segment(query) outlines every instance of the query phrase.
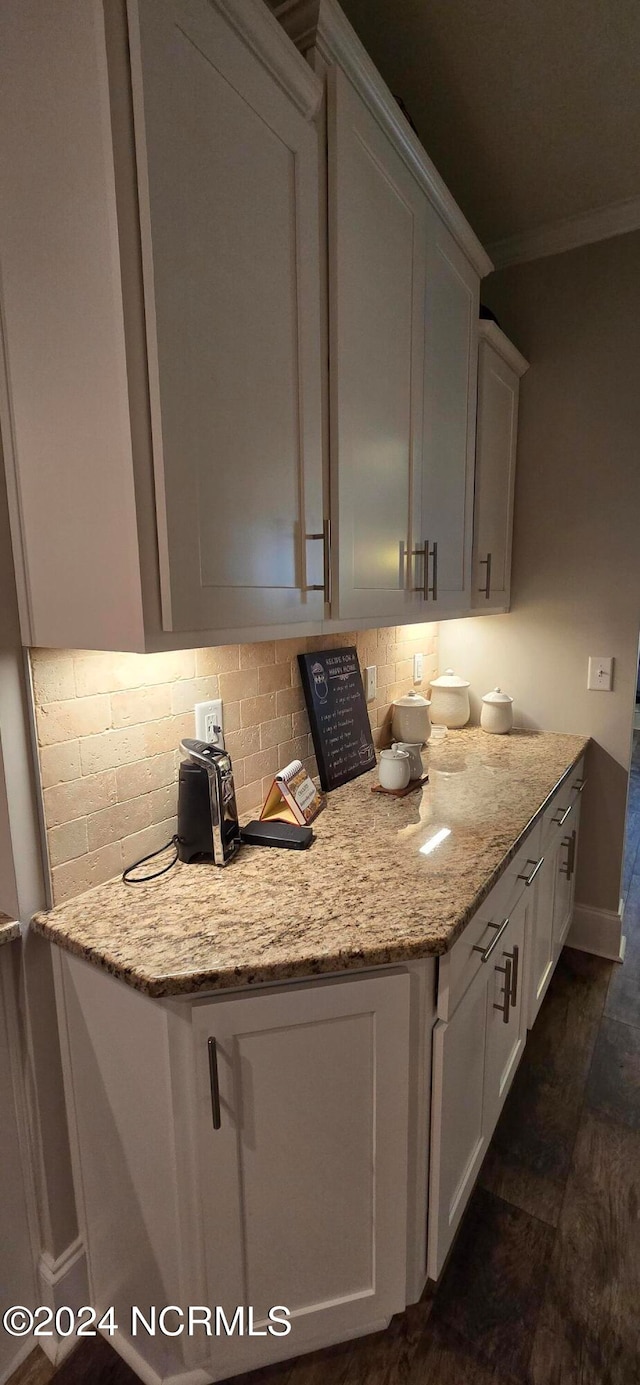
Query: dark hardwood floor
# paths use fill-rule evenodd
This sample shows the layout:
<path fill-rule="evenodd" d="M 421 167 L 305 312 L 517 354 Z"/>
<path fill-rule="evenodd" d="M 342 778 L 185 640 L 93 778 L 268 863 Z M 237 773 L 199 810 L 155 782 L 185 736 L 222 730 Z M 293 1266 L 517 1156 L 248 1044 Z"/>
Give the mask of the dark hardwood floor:
<path fill-rule="evenodd" d="M 447 1269 L 436 1292 L 394 1319 L 386 1332 L 240 1378 L 242 1385 L 640 1385 L 640 738 L 636 736 L 624 879 L 627 956 L 623 967 L 565 948 L 534 1028 Z M 135 1385 L 136 1378 L 105 1341 L 85 1342 L 54 1372 L 36 1352 L 11 1381 L 17 1385 Z"/>

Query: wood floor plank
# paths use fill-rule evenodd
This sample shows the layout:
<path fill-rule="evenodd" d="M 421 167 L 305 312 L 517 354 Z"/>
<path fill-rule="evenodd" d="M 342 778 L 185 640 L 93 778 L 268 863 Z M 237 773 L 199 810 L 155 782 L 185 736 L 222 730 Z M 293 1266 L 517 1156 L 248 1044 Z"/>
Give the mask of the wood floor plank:
<path fill-rule="evenodd" d="M 55 1372 L 54 1385 L 139 1385 L 139 1378 L 101 1335 L 94 1338 L 87 1338 L 80 1344 Z"/>
<path fill-rule="evenodd" d="M 474 1356 L 466 1343 L 451 1330 L 443 1326 L 434 1325 L 429 1328 L 414 1354 L 407 1385 L 512 1385 L 511 1381 L 498 1368 L 486 1365 Z"/>
<path fill-rule="evenodd" d="M 564 949 L 532 1033 L 480 1174 L 480 1185 L 552 1226 L 557 1224 L 584 1097 L 584 1087 L 597 1038 L 612 964 L 571 949 Z"/>
<path fill-rule="evenodd" d="M 428 1332 L 428 1325 L 433 1303 L 433 1298 L 424 1298 L 417 1304 L 409 1306 L 404 1313 L 393 1318 L 387 1331 L 353 1343 L 346 1375 L 342 1378 L 345 1385 L 404 1385 L 413 1379 L 412 1368 L 416 1350 Z"/>
<path fill-rule="evenodd" d="M 508 1379 L 524 1382 L 546 1283 L 547 1269 L 555 1233 L 544 1223 L 505 1203 L 484 1189 L 477 1188 L 472 1198 L 449 1264 L 435 1298 L 430 1325 L 453 1333 L 464 1342 L 472 1358 L 487 1368 L 501 1372 Z"/>
<path fill-rule="evenodd" d="M 53 1378 L 55 1369 L 43 1352 L 40 1347 L 36 1347 L 17 1370 L 9 1379 L 8 1385 L 48 1385 Z"/>
<path fill-rule="evenodd" d="M 633 1385 L 640 1377 L 640 1134 L 602 1119 L 586 1110 L 581 1121 L 556 1241 L 549 1269 L 549 1281 L 534 1342 L 530 1370 L 532 1385 Z"/>
<path fill-rule="evenodd" d="M 586 1091 L 586 1101 L 588 1106 L 613 1121 L 625 1124 L 636 1130 L 640 1130 L 640 1030 L 627 1024 L 605 1017 L 600 1028 Z"/>

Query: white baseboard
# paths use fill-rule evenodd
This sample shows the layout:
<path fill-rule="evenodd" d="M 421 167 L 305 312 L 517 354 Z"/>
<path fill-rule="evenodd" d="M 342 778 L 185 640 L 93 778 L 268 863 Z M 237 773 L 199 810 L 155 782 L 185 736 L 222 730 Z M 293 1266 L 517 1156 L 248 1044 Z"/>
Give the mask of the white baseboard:
<path fill-rule="evenodd" d="M 60 1307 L 67 1306 L 75 1312 L 90 1302 L 86 1256 L 83 1240 L 78 1236 L 55 1261 L 47 1252 L 42 1252 L 38 1264 L 38 1278 L 42 1295 L 41 1302 L 50 1307 L 54 1315 Z M 52 1328 L 52 1336 L 42 1336 L 37 1340 L 50 1361 L 56 1366 L 66 1357 L 76 1344 L 75 1334 L 63 1338 Z"/>
<path fill-rule="evenodd" d="M 624 957 L 624 940 L 622 931 L 624 910 L 622 900 L 618 912 L 592 908 L 582 905 L 575 905 L 571 925 L 565 941 L 566 945 L 619 963 Z"/>

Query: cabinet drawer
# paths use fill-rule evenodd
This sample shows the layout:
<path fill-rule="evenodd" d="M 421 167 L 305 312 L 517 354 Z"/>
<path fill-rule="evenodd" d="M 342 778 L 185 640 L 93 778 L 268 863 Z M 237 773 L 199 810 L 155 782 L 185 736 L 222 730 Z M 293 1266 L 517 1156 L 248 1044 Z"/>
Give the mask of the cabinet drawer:
<path fill-rule="evenodd" d="M 445 1021 L 450 1019 L 483 964 L 482 950 L 488 948 L 500 925 L 516 906 L 529 881 L 533 884 L 541 858 L 540 842 L 541 838 L 540 824 L 536 824 L 498 881 L 452 948 L 439 959 L 437 1017 Z"/>
<path fill-rule="evenodd" d="M 567 777 L 564 783 L 556 792 L 544 811 L 542 818 L 542 850 L 554 843 L 555 835 L 561 831 L 566 832 L 572 824 L 576 814 L 576 806 L 579 802 L 583 787 L 586 781 L 584 775 L 584 756 Z"/>

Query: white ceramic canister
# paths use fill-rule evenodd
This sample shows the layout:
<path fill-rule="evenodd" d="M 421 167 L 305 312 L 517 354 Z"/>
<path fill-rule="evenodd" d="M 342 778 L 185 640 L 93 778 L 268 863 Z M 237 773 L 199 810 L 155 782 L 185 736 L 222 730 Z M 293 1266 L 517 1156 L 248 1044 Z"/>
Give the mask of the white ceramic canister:
<path fill-rule="evenodd" d="M 495 689 L 483 696 L 480 723 L 483 729 L 487 732 L 497 734 L 507 734 L 513 727 L 513 698 L 499 688 Z"/>
<path fill-rule="evenodd" d="M 382 787 L 390 791 L 397 791 L 406 788 L 410 781 L 410 758 L 408 752 L 394 748 L 381 750 L 379 765 L 379 780 Z"/>
<path fill-rule="evenodd" d="M 431 702 L 417 692 L 413 690 L 395 700 L 392 705 L 392 731 L 395 741 L 421 745 L 429 740 L 431 731 L 430 710 Z"/>
<path fill-rule="evenodd" d="M 462 728 L 468 722 L 470 715 L 469 682 L 455 674 L 452 669 L 447 669 L 445 673 L 431 682 L 432 697 L 431 702 L 431 719 L 434 725 L 442 725 L 452 729 Z"/>
<path fill-rule="evenodd" d="M 421 751 L 421 743 L 395 742 L 391 749 L 405 751 L 409 755 L 410 763 L 410 779 L 420 779 L 423 774 L 423 767 Z"/>

